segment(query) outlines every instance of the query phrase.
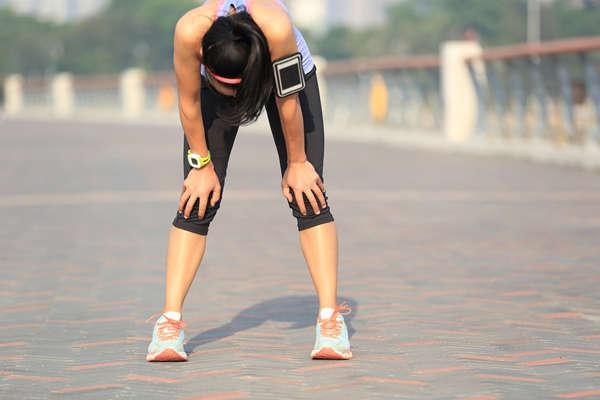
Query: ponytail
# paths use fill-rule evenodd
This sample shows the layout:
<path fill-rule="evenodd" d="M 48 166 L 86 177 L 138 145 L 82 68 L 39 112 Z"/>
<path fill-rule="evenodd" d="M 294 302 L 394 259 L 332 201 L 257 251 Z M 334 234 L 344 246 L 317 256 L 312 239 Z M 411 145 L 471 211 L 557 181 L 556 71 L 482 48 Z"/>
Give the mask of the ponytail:
<path fill-rule="evenodd" d="M 204 36 L 202 45 L 203 53 L 203 63 L 212 71 L 225 78 L 241 78 L 241 83 L 227 85 L 236 90 L 236 94 L 228 104 L 227 109 L 218 111 L 218 116 L 229 123 L 241 125 L 256 121 L 273 90 L 273 78 L 271 66 L 271 60 L 268 43 L 262 31 L 247 12 L 243 11 L 230 16 L 218 18 Z"/>

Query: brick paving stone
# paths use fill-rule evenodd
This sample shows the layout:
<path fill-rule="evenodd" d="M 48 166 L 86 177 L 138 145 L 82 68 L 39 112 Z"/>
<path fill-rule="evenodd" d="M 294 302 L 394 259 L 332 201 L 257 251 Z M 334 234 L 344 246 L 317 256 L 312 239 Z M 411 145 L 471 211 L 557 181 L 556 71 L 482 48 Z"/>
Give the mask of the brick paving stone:
<path fill-rule="evenodd" d="M 166 242 L 181 183 L 182 130 L 146 125 L 4 121 L 0 127 L 0 259 L 2 270 L 0 284 L 0 398 L 5 399 L 214 399 L 314 399 L 338 396 L 348 399 L 464 399 L 600 398 L 600 181 L 597 174 L 571 168 L 536 164 L 505 158 L 471 157 L 394 148 L 382 144 L 326 141 L 325 182 L 339 234 L 339 301 L 348 301 L 354 310 L 347 318 L 355 358 L 348 361 L 309 360 L 317 303 L 299 245 L 295 221 L 280 191 L 280 171 L 271 136 L 244 127 L 239 133 L 232 156 L 221 208 L 210 229 L 206 255 L 185 304 L 188 363 L 147 363 L 144 358 L 153 323 L 143 321 L 162 307 Z"/>

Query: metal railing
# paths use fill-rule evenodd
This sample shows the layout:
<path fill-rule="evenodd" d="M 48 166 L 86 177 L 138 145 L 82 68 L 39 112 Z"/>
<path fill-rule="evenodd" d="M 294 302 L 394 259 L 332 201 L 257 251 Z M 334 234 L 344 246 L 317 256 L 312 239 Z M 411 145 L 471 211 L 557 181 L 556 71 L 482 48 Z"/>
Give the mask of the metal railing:
<path fill-rule="evenodd" d="M 148 111 L 152 113 L 169 112 L 173 112 L 177 111 L 176 86 L 176 80 L 173 72 L 155 72 L 147 74 L 144 80 L 144 85 L 146 93 L 146 107 Z"/>
<path fill-rule="evenodd" d="M 549 142 L 579 144 L 600 141 L 600 89 L 598 80 L 600 61 L 600 36 L 556 41 L 529 45 L 525 44 L 485 49 L 478 48 L 478 55 L 462 58 L 458 68 L 464 70 L 464 91 L 471 91 L 476 101 L 460 108 L 474 110 L 468 117 L 477 116 L 462 138 L 479 137 L 517 138 L 522 139 L 535 138 Z M 441 76 L 452 79 L 456 65 L 450 67 L 441 55 L 433 54 L 402 58 L 394 57 L 337 61 L 329 62 L 322 70 L 325 117 L 330 123 L 339 125 L 378 124 L 392 128 L 398 136 L 406 132 L 431 132 L 437 137 L 454 130 L 447 125 L 451 103 L 454 109 L 456 96 L 444 88 Z M 35 78 L 22 79 L 22 84 L 11 84 L 11 90 L 20 93 L 11 104 L 15 112 L 38 110 L 62 110 L 68 115 L 78 115 L 83 111 L 95 112 L 104 111 L 103 116 L 122 112 L 135 118 L 177 118 L 176 82 L 172 71 L 147 73 L 139 69 L 134 75 L 126 73 L 94 76 L 73 76 L 55 87 L 51 79 Z"/>
<path fill-rule="evenodd" d="M 392 57 L 367 60 L 336 61 L 328 63 L 323 75 L 327 84 L 326 97 L 326 115 L 335 123 L 345 124 L 358 122 L 367 123 L 376 122 L 394 127 L 441 132 L 443 106 L 439 78 L 440 61 L 438 55 L 422 55 L 405 58 Z"/>
<path fill-rule="evenodd" d="M 119 74 L 103 74 L 105 75 L 83 76 L 73 76 L 74 98 L 74 108 L 79 111 L 92 110 L 102 111 L 103 110 L 107 111 L 116 109 L 120 107 L 119 78 Z"/>
<path fill-rule="evenodd" d="M 475 134 L 481 136 L 495 136 L 509 138 L 534 138 L 549 141 L 577 144 L 600 141 L 600 90 L 598 80 L 598 71 L 600 64 L 600 37 L 586 37 L 535 44 L 527 44 L 486 49 L 482 55 L 468 60 L 469 69 L 478 100 L 478 115 Z M 483 71 L 477 68 L 477 63 L 483 63 Z"/>
<path fill-rule="evenodd" d="M 40 77 L 30 77 L 23 80 L 23 102 L 26 109 L 34 111 L 48 109 L 52 107 L 52 100 L 50 88 L 50 80 Z"/>

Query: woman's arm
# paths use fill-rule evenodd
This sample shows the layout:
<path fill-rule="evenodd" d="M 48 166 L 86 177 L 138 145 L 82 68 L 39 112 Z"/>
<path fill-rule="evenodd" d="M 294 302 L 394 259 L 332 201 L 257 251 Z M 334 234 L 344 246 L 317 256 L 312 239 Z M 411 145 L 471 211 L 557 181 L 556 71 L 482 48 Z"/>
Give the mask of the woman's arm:
<path fill-rule="evenodd" d="M 175 27 L 173 64 L 178 88 L 178 106 L 181 123 L 192 152 L 205 156 L 208 152 L 201 113 L 200 94 L 201 87 L 200 68 L 201 63 L 200 52 L 201 39 L 196 28 L 184 16 L 177 23 Z"/>
<path fill-rule="evenodd" d="M 276 97 L 276 103 L 282 125 L 287 152 L 287 162 L 288 166 L 282 181 L 282 191 L 288 202 L 292 202 L 293 198 L 290 189 L 292 189 L 299 208 L 303 215 L 308 214 L 302 194 L 306 196 L 316 215 L 320 213 L 317 198 L 323 209 L 327 206 L 323 193 L 325 189 L 323 184 L 313 165 L 308 161 L 305 151 L 303 116 L 298 94 L 296 93 L 283 98 Z M 281 10 L 272 9 L 262 14 L 262 18 L 266 18 L 264 23 L 257 22 L 263 31 L 269 44 L 272 61 L 294 54 L 298 52 L 295 34 L 292 22 L 288 15 Z"/>
<path fill-rule="evenodd" d="M 288 164 L 296 162 L 303 162 L 307 160 L 305 152 L 303 119 L 298 94 L 296 93 L 283 98 L 276 97 L 276 103 L 279 113 L 286 143 L 287 151 Z M 292 23 L 286 13 L 280 13 L 272 17 L 269 26 L 265 32 L 270 48 L 271 57 L 273 61 L 298 52 L 295 35 Z"/>
<path fill-rule="evenodd" d="M 200 66 L 202 62 L 201 53 L 201 44 L 202 38 L 209 26 L 210 20 L 192 15 L 186 14 L 176 24 L 174 36 L 174 54 L 173 61 L 178 89 L 179 113 L 183 129 L 191 151 L 205 157 L 208 153 L 201 107 L 201 87 Z M 213 164 L 211 162 L 199 169 L 193 167 L 184 181 L 178 207 L 179 211 L 183 213 L 184 218 L 189 218 L 195 204 L 198 200 L 198 218 L 203 219 L 208 205 L 208 197 L 212 191 L 211 206 L 214 207 L 221 195 L 221 185 Z"/>

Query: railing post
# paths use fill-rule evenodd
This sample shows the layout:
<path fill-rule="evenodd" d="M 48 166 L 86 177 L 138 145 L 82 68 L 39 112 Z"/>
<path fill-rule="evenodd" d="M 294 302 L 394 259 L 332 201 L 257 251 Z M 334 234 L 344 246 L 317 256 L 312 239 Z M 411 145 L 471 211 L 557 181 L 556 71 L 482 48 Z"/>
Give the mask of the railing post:
<path fill-rule="evenodd" d="M 20 113 L 23 109 L 24 104 L 23 99 L 23 77 L 19 74 L 12 74 L 7 77 L 4 82 L 4 93 L 5 97 L 4 110 L 7 115 L 14 115 Z"/>
<path fill-rule="evenodd" d="M 447 139 L 459 142 L 468 140 L 475 128 L 477 116 L 477 95 L 468 70 L 467 60 L 480 57 L 482 52 L 480 44 L 473 41 L 453 41 L 442 44 L 441 61 L 442 91 L 445 110 L 444 117 L 444 133 Z"/>
<path fill-rule="evenodd" d="M 585 71 L 586 83 L 590 97 L 593 103 L 596 116 L 596 125 L 593 131 L 591 140 L 592 139 L 597 145 L 600 140 L 600 88 L 597 73 L 594 66 L 585 52 L 582 54 L 584 66 Z"/>
<path fill-rule="evenodd" d="M 324 57 L 318 56 L 313 56 L 313 61 L 316 67 L 317 77 L 321 102 L 323 111 L 327 109 L 327 82 L 325 78 L 325 74 L 327 67 L 327 61 Z"/>
<path fill-rule="evenodd" d="M 523 80 L 519 68 L 517 60 L 512 60 L 507 63 L 510 72 L 511 92 L 513 100 L 512 105 L 515 112 L 515 124 L 514 122 L 516 136 L 522 138 L 526 136 L 525 130 L 526 126 L 525 115 L 525 111 L 527 100 L 524 88 Z"/>
<path fill-rule="evenodd" d="M 439 71 L 435 69 L 429 69 L 428 73 L 434 87 L 433 91 L 434 101 L 433 99 L 434 104 L 432 105 L 433 109 L 433 115 L 435 122 L 436 127 L 441 130 L 443 125 L 444 105 L 444 101 L 443 96 L 441 92 L 441 88 L 440 75 Z"/>
<path fill-rule="evenodd" d="M 503 134 L 507 131 L 506 122 L 506 95 L 503 89 L 503 86 L 497 72 L 497 66 L 492 62 L 490 62 L 486 69 L 487 77 L 490 86 L 493 92 L 494 100 L 494 107 L 496 116 L 497 124 L 496 132 Z"/>
<path fill-rule="evenodd" d="M 358 97 L 361 101 L 358 100 L 351 103 L 355 106 L 351 111 L 354 116 L 354 121 L 358 121 L 363 122 L 368 121 L 372 121 L 372 118 L 370 110 L 370 96 L 374 72 L 360 73 L 355 75 L 358 82 Z"/>
<path fill-rule="evenodd" d="M 388 87 L 388 121 L 392 124 L 402 125 L 404 123 L 404 119 L 403 111 L 405 110 L 404 103 L 404 93 L 402 87 L 402 78 L 398 70 L 388 70 L 384 72 L 384 77 Z"/>
<path fill-rule="evenodd" d="M 56 116 L 64 117 L 72 115 L 74 107 L 73 79 L 71 73 L 59 73 L 52 78 L 51 87 L 51 99 L 54 112 Z"/>
<path fill-rule="evenodd" d="M 469 72 L 477 98 L 477 112 L 476 125 L 475 131 L 476 135 L 482 135 L 486 132 L 487 118 L 487 110 L 486 93 L 479 77 L 475 69 L 472 61 L 468 61 L 467 65 Z"/>
<path fill-rule="evenodd" d="M 410 113 L 410 106 L 411 94 L 409 85 L 405 75 L 404 71 L 399 73 L 397 82 L 399 86 L 401 95 L 401 111 L 400 115 L 401 119 L 401 123 L 404 128 L 408 128 L 410 126 L 410 122 L 408 116 Z"/>
<path fill-rule="evenodd" d="M 554 58 L 554 62 L 560 85 L 560 88 L 564 103 L 563 113 L 565 126 L 568 136 L 568 140 L 572 140 L 575 135 L 575 125 L 573 109 L 573 103 L 571 83 L 568 71 L 565 66 L 558 58 Z"/>
<path fill-rule="evenodd" d="M 126 69 L 121 75 L 120 84 L 120 91 L 123 115 L 127 118 L 135 118 L 142 115 L 145 107 L 145 89 L 144 82 L 146 73 L 143 69 L 135 68 Z"/>
<path fill-rule="evenodd" d="M 541 70 L 541 60 L 537 57 L 532 57 L 529 61 L 529 65 L 531 69 L 531 76 L 533 88 L 533 91 L 537 100 L 538 106 L 538 111 L 536 121 L 536 126 L 534 132 L 534 137 L 540 139 L 547 136 L 548 124 L 548 117 L 547 94 Z"/>
<path fill-rule="evenodd" d="M 418 70 L 412 73 L 416 91 L 417 91 L 419 98 L 418 108 L 417 113 L 418 118 L 421 123 L 425 118 L 426 111 L 428 104 L 428 93 L 427 86 L 423 79 L 422 74 L 421 75 Z"/>

